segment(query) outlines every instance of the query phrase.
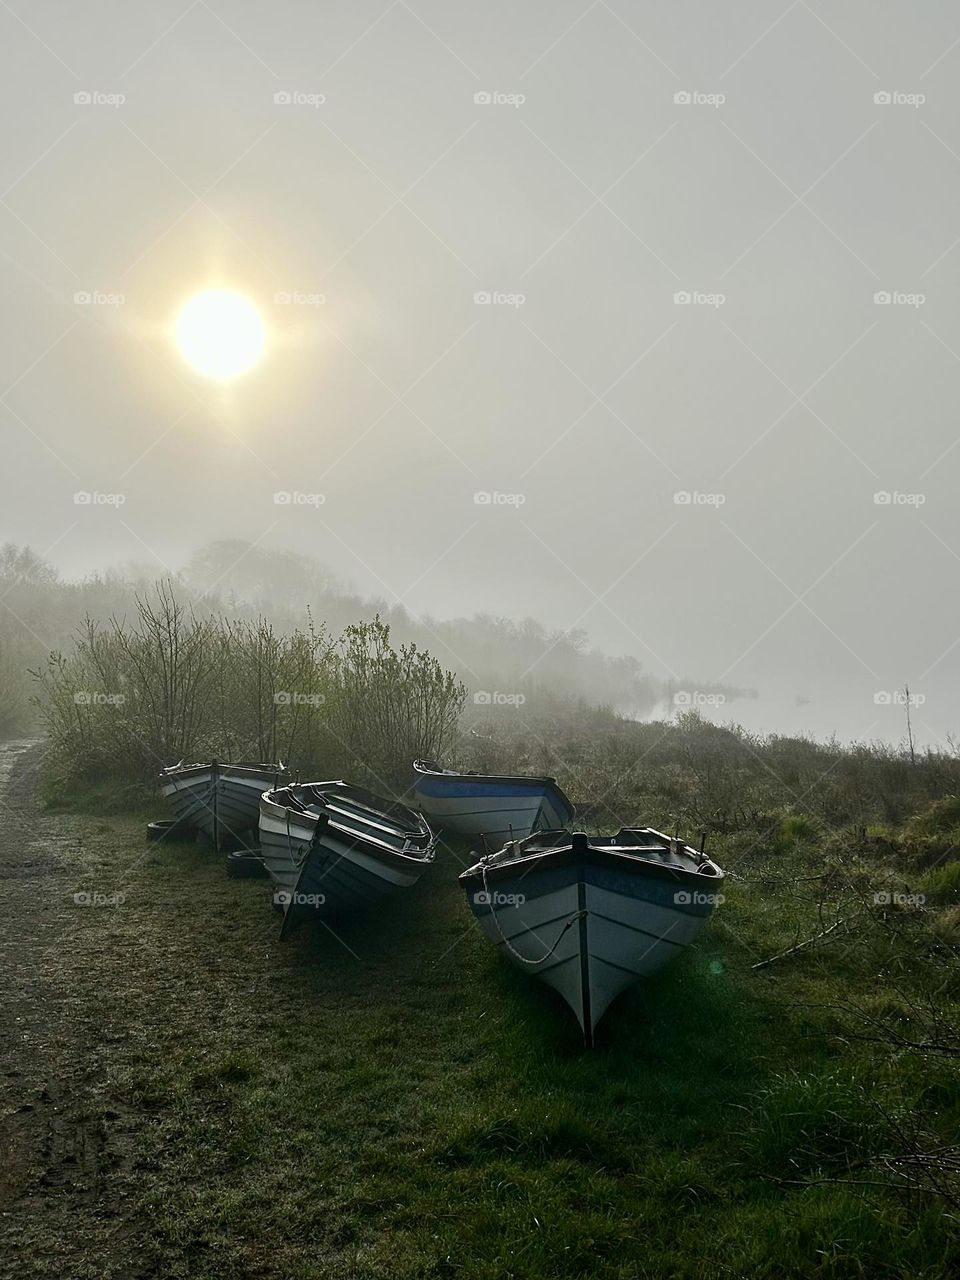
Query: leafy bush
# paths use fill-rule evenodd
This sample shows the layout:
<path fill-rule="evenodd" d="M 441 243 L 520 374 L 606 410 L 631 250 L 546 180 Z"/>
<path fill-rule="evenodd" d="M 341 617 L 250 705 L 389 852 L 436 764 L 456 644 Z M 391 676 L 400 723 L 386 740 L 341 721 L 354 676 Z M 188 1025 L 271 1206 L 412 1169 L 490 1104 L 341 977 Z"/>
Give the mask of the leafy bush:
<path fill-rule="evenodd" d="M 799 814 L 790 814 L 782 818 L 772 834 L 767 846 L 773 851 L 779 853 L 789 853 L 800 844 L 815 839 L 818 833 L 818 824 L 807 815 Z"/>
<path fill-rule="evenodd" d="M 430 655 L 413 644 L 390 647 L 390 628 L 377 617 L 373 622 L 348 625 L 332 662 L 331 695 L 326 723 L 336 745 L 346 752 L 351 769 L 354 764 L 373 781 L 386 780 L 395 785 L 409 781 L 411 761 L 419 756 L 442 756 L 455 733 L 464 698 L 465 688 Z"/>

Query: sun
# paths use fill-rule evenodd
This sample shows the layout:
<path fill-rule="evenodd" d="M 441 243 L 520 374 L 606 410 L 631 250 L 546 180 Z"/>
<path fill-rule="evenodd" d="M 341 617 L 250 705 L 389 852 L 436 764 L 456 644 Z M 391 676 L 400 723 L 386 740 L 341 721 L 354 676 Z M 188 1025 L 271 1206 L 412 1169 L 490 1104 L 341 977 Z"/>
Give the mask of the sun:
<path fill-rule="evenodd" d="M 199 373 L 208 378 L 225 381 L 245 373 L 259 362 L 265 347 L 265 330 L 259 311 L 249 298 L 231 289 L 207 289 L 194 295 L 185 302 L 178 313 L 175 326 L 176 345 L 182 358 Z"/>

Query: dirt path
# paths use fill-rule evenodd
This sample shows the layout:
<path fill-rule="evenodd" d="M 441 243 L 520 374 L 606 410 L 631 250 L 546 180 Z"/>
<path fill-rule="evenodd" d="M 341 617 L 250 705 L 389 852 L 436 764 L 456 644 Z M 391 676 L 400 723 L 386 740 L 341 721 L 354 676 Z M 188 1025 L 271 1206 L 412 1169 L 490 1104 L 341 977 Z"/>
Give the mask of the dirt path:
<path fill-rule="evenodd" d="M 99 941 L 73 896 L 83 879 L 83 838 L 80 819 L 40 813 L 35 799 L 40 744 L 20 741 L 0 744 L 0 951 L 2 962 L 0 1006 L 0 1276 L 139 1277 L 152 1274 L 136 1247 L 139 1225 L 128 1209 L 137 1123 L 104 1088 L 97 1063 L 104 1046 L 115 1035 L 98 965 L 89 963 Z"/>

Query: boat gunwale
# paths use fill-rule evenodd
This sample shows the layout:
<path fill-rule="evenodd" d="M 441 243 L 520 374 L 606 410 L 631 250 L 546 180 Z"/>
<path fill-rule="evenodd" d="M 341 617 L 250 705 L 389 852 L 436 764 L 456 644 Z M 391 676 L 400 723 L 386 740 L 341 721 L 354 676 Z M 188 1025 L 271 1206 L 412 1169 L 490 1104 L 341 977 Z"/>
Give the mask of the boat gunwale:
<path fill-rule="evenodd" d="M 288 814 L 300 821 L 313 839 L 319 818 L 326 816 L 326 828 L 332 830 L 348 845 L 370 846 L 375 854 L 418 865 L 431 862 L 435 859 L 437 837 L 427 822 L 413 810 L 404 805 L 399 805 L 415 819 L 417 836 L 425 838 L 426 844 L 420 849 L 406 851 L 397 849 L 379 837 L 359 832 L 330 816 L 321 804 L 321 814 L 314 814 L 304 809 L 286 805 L 273 798 L 276 793 L 294 786 L 330 787 L 331 783 L 304 784 L 300 783 L 266 790 L 260 798 L 260 816 L 268 815 L 281 822 L 285 821 Z M 358 791 L 365 790 L 361 788 L 351 788 L 351 784 L 339 784 Z"/>
<path fill-rule="evenodd" d="M 523 878 L 528 874 L 546 867 L 561 867 L 585 863 L 603 868 L 649 874 L 657 878 L 697 882 L 716 886 L 723 883 L 726 873 L 708 857 L 700 867 L 687 867 L 639 856 L 644 846 L 637 846 L 636 852 L 624 845 L 607 847 L 591 845 L 588 838 L 587 848 L 574 850 L 572 842 L 497 861 L 499 854 L 491 855 L 490 860 L 482 859 L 461 873 L 458 878 L 463 885 Z M 698 857 L 696 850 L 683 846 L 691 856 Z"/>
<path fill-rule="evenodd" d="M 207 762 L 180 763 L 162 768 L 158 776 L 160 782 L 176 782 L 182 779 L 187 781 L 207 775 L 216 767 L 221 777 L 235 776 L 253 778 L 263 775 L 267 775 L 275 780 L 282 775 L 289 775 L 289 771 L 284 765 L 267 762 L 224 762 L 211 760 Z"/>
<path fill-rule="evenodd" d="M 486 774 L 475 771 L 444 770 L 437 763 L 417 759 L 412 763 L 416 777 L 448 779 L 452 782 L 459 781 L 482 783 L 506 783 L 539 786 L 552 789 L 564 802 L 572 815 L 575 811 L 573 804 L 562 790 L 556 778 L 549 776 Z"/>

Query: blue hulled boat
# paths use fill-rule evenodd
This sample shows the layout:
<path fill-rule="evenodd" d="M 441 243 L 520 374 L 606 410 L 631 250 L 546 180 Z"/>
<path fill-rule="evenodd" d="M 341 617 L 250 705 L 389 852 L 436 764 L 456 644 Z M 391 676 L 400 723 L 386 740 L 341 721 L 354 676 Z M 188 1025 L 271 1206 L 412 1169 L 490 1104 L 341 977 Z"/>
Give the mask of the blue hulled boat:
<path fill-rule="evenodd" d="M 535 831 L 566 827 L 573 818 L 573 806 L 553 778 L 486 774 L 449 770 L 431 761 L 414 761 L 415 795 L 418 807 L 435 825 L 460 835 L 483 838 L 488 848 L 499 848 L 507 841 L 526 838 Z"/>

